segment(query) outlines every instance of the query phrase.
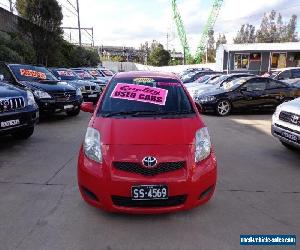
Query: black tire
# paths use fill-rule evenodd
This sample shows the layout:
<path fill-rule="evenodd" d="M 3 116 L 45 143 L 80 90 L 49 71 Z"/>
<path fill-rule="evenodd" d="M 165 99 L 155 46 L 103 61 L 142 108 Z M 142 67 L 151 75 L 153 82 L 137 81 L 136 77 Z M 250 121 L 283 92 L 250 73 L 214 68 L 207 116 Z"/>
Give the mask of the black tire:
<path fill-rule="evenodd" d="M 68 111 L 66 111 L 66 114 L 71 117 L 79 115 L 80 111 L 80 109 L 78 106 L 76 109 Z"/>
<path fill-rule="evenodd" d="M 281 141 L 282 145 L 283 145 L 290 150 L 296 150 L 296 148 L 289 144 L 283 141 Z"/>
<path fill-rule="evenodd" d="M 24 129 L 23 129 L 19 131 L 12 133 L 12 135 L 15 139 L 22 140 L 28 139 L 33 133 L 34 131 L 34 127 L 29 127 Z"/>
<path fill-rule="evenodd" d="M 217 103 L 216 107 L 216 111 L 217 115 L 222 116 L 226 116 L 230 114 L 231 112 L 231 103 L 227 100 L 221 100 Z"/>

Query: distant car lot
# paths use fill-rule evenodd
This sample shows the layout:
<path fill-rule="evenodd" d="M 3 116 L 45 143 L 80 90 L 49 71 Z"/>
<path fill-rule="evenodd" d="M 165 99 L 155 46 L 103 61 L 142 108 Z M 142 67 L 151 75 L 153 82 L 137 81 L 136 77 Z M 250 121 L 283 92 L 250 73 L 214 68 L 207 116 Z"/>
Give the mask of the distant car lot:
<path fill-rule="evenodd" d="M 24 249 L 64 249 L 68 248 L 87 249 L 100 247 L 106 249 L 198 249 L 202 247 L 212 249 L 237 249 L 239 245 L 239 234 L 244 233 L 288 233 L 300 235 L 300 182 L 299 153 L 290 151 L 281 145 L 270 133 L 272 113 L 262 113 L 235 114 L 229 117 L 203 116 L 210 131 L 219 163 L 219 178 L 215 197 L 207 205 L 190 211 L 170 215 L 154 216 L 135 216 L 108 214 L 85 204 L 78 191 L 76 176 L 76 164 L 79 146 L 82 142 L 90 115 L 81 112 L 77 117 L 67 117 L 61 114 L 43 118 L 37 127 L 36 132 L 29 140 L 21 142 L 5 137 L 0 138 L 0 187 L 1 191 L 0 204 L 0 242 L 3 249 L 19 248 Z"/>

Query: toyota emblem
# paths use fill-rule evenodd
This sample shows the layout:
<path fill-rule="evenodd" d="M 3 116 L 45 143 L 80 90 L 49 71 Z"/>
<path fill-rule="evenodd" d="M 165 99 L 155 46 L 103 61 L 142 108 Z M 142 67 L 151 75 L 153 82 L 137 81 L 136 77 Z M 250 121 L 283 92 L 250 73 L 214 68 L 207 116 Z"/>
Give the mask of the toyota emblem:
<path fill-rule="evenodd" d="M 64 95 L 66 98 L 66 100 L 69 100 L 71 96 L 69 93 L 65 93 Z"/>
<path fill-rule="evenodd" d="M 295 115 L 293 115 L 291 119 L 291 122 L 295 124 L 297 124 L 299 120 L 299 116 Z"/>
<path fill-rule="evenodd" d="M 156 166 L 157 164 L 157 160 L 156 158 L 151 156 L 148 156 L 144 158 L 142 162 L 144 166 L 148 168 L 152 168 Z"/>

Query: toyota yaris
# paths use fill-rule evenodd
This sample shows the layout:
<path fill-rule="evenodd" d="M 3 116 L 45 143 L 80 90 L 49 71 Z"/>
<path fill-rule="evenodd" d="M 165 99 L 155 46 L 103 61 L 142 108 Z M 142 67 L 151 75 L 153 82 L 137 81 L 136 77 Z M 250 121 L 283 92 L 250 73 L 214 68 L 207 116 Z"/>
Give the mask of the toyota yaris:
<path fill-rule="evenodd" d="M 200 106 L 194 103 L 178 78 L 172 74 L 147 72 L 131 72 L 116 74 L 109 83 L 95 109 L 91 103 L 83 103 L 81 107 L 84 111 L 93 113 L 80 152 L 78 162 L 78 182 L 80 191 L 84 200 L 94 206 L 113 212 L 138 213 L 162 213 L 189 209 L 205 203 L 210 200 L 214 192 L 216 184 L 217 166 L 208 131 L 199 114 Z"/>

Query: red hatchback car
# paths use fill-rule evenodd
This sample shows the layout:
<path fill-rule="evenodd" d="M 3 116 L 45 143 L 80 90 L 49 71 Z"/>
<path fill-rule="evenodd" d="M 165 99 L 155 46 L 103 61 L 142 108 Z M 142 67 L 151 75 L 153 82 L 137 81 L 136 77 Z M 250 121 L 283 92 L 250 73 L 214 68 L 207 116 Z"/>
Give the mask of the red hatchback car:
<path fill-rule="evenodd" d="M 92 205 L 111 212 L 140 213 L 144 214 L 172 212 L 189 209 L 205 203 L 210 200 L 215 190 L 217 171 L 216 157 L 213 151 L 208 131 L 199 114 L 199 108 L 192 100 L 178 78 L 173 74 L 149 72 L 116 73 L 106 88 L 95 110 L 92 103 L 82 103 L 82 110 L 93 113 L 79 156 L 78 165 L 78 182 L 80 191 L 84 200 Z"/>

